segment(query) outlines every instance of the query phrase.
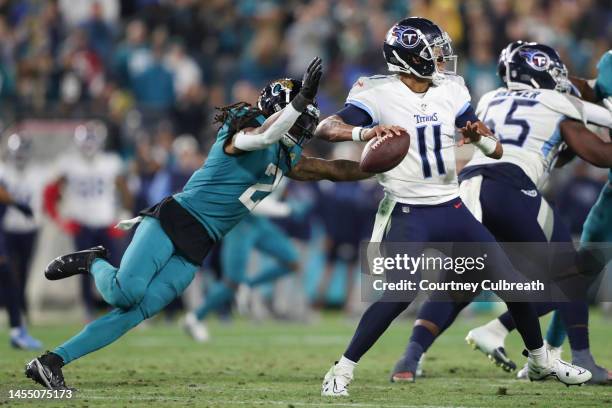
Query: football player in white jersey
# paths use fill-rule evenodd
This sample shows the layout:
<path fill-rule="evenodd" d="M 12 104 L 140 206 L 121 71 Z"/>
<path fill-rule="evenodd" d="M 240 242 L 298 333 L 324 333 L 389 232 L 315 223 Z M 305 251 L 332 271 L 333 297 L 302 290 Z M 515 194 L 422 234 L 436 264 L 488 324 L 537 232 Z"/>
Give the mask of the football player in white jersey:
<path fill-rule="evenodd" d="M 503 155 L 502 147 L 484 123 L 478 120 L 470 103 L 470 96 L 460 77 L 454 74 L 457 57 L 453 55 L 448 35 L 435 24 L 424 18 L 413 17 L 402 20 L 389 29 L 382 51 L 392 75 L 360 78 L 350 91 L 345 108 L 321 123 L 317 130 L 317 136 L 331 141 L 360 140 L 372 137 L 379 123 L 400 126 L 407 130 L 411 138 L 411 149 L 399 166 L 377 177 L 385 190 L 386 196 L 379 208 L 372 241 L 379 242 L 382 234 L 376 233 L 386 231 L 383 241 L 420 243 L 424 249 L 428 242 L 486 242 L 488 250 L 487 272 L 494 276 L 514 273 L 511 264 L 491 234 L 466 208 L 459 197 L 459 188 L 455 166 L 455 129 L 463 135 L 460 143 L 472 143 L 488 157 L 498 159 Z M 410 301 L 398 301 L 393 293 L 385 292 L 380 300 L 373 303 L 365 312 L 347 349 L 339 361 L 330 368 L 322 382 L 322 396 L 347 396 L 354 369 L 359 360 L 378 339 L 397 316 L 408 307 Z M 544 346 L 536 313 L 531 304 L 508 302 L 508 307 L 517 323 L 518 329 L 529 352 L 530 378 L 537 380 L 554 375 L 567 384 L 580 384 L 591 378 L 588 371 L 549 357 Z M 398 274 L 386 274 L 387 281 L 398 278 Z M 378 132 L 396 131 L 386 127 Z M 374 126 L 373 130 L 365 130 L 367 126 Z M 504 299 L 508 293 L 499 293 Z"/>
<path fill-rule="evenodd" d="M 25 313 L 27 312 L 26 285 L 41 215 L 42 203 L 42 193 L 47 173 L 44 167 L 39 165 L 32 159 L 32 139 L 19 133 L 12 133 L 7 140 L 6 161 L 0 163 L 0 182 L 17 202 L 28 206 L 32 210 L 25 213 L 18 207 L 8 206 L 3 216 L 0 220 L 0 226 L 6 237 L 6 252 L 13 279 L 14 295 L 18 300 L 21 310 Z M 24 348 L 40 348 L 40 342 L 28 339 L 27 333 L 23 327 L 25 342 L 16 341 L 12 343 Z"/>
<path fill-rule="evenodd" d="M 76 250 L 83 250 L 102 243 L 111 253 L 116 255 L 116 238 L 120 237 L 122 232 L 112 228 L 121 217 L 119 213 L 121 208 L 127 211 L 132 211 L 132 197 L 123 174 L 123 167 L 121 159 L 117 154 L 103 151 L 106 139 L 106 127 L 100 122 L 92 121 L 76 127 L 74 135 L 74 142 L 77 149 L 59 158 L 57 165 L 57 179 L 45 190 L 45 209 L 51 217 L 64 231 L 73 236 Z M 82 278 L 82 295 L 88 319 L 92 317 L 94 303 L 90 277 L 86 273 Z M 61 197 L 62 211 L 57 207 Z"/>
<path fill-rule="evenodd" d="M 477 112 L 482 121 L 493 130 L 504 146 L 504 155 L 500 160 L 494 161 L 477 151 L 459 175 L 461 197 L 471 211 L 500 241 L 539 243 L 555 242 L 551 249 L 562 249 L 574 257 L 572 239 L 568 229 L 554 210 L 541 195 L 539 188 L 546 180 L 556 161 L 558 149 L 565 144 L 581 158 L 594 165 L 607 168 L 612 166 L 612 143 L 605 143 L 584 125 L 589 122 L 608 127 L 612 127 L 612 116 L 607 109 L 585 102 L 570 94 L 573 90 L 565 66 L 555 50 L 542 44 L 517 41 L 508 45 L 501 53 L 498 65 L 498 73 L 505 86 L 483 95 L 477 107 Z M 428 301 L 420 307 L 411 339 L 406 351 L 393 370 L 392 381 L 413 381 L 423 354 L 443 331 L 451 325 L 458 313 L 469 303 L 436 302 Z M 573 363 L 592 371 L 591 383 L 605 383 L 610 381 L 610 371 L 596 365 L 589 351 L 588 324 L 588 307 L 584 293 L 582 298 L 569 302 L 549 302 L 535 303 L 539 316 L 557 308 L 570 337 Z M 516 325 L 508 312 L 489 323 L 470 331 L 466 340 L 508 372 L 517 367 L 508 357 L 504 349 L 504 338 Z M 543 245 L 534 244 L 535 251 L 548 251 Z M 548 347 L 551 354 L 560 356 L 560 350 Z"/>

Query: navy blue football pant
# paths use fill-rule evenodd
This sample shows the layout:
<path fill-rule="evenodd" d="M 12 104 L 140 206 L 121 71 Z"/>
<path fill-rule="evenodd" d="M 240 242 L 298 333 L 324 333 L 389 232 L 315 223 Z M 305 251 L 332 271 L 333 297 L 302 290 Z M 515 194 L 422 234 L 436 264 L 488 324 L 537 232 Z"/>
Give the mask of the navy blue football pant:
<path fill-rule="evenodd" d="M 390 227 L 383 241 L 387 242 L 401 242 L 422 243 L 425 249 L 428 242 L 475 242 L 492 243 L 487 245 L 487 274 L 493 279 L 502 279 L 514 273 L 513 267 L 503 251 L 497 244 L 492 234 L 473 216 L 460 199 L 456 198 L 448 202 L 431 206 L 416 206 L 397 203 L 393 211 Z M 357 362 L 379 338 L 395 318 L 410 305 L 409 301 L 389 301 L 397 295 L 384 293 L 381 299 L 373 303 L 362 316 L 355 333 L 344 355 L 348 359 Z M 523 303 L 507 302 L 507 306 L 515 320 L 526 347 L 531 350 L 541 347 L 543 343 L 537 316 L 531 304 Z M 498 293 L 503 300 L 507 294 Z M 401 279 L 400 275 L 390 279 Z"/>
<path fill-rule="evenodd" d="M 13 276 L 10 271 L 7 261 L 8 261 L 4 232 L 0 231 L 0 299 L 7 309 L 9 320 L 9 324 L 11 328 L 15 328 L 21 326 L 21 318 L 18 293 L 18 289 Z"/>
<path fill-rule="evenodd" d="M 500 181 L 484 176 L 481 180 L 479 199 L 483 223 L 499 241 L 514 242 L 572 242 L 571 234 L 559 216 L 540 194 L 533 195 L 531 190 L 521 189 Z M 588 348 L 588 336 L 586 332 L 588 323 L 588 304 L 584 301 L 573 301 L 569 302 L 538 302 L 533 305 L 539 317 L 555 309 L 559 311 L 562 321 L 566 325 L 572 349 L 577 350 Z M 426 320 L 436 325 L 440 333 L 452 324 L 459 313 L 469 302 L 458 303 L 425 301 L 417 314 L 417 319 Z M 509 331 L 517 327 L 511 313 L 507 312 L 500 316 L 500 320 Z M 474 178 L 463 182 L 480 182 Z M 539 250 L 537 246 L 533 250 Z"/>
<path fill-rule="evenodd" d="M 29 269 L 31 264 L 33 250 L 37 235 L 37 231 L 19 233 L 13 232 L 6 232 L 6 244 L 10 267 L 14 277 L 14 281 L 17 288 L 17 295 L 19 299 L 20 306 L 23 311 L 27 311 L 26 287 Z"/>

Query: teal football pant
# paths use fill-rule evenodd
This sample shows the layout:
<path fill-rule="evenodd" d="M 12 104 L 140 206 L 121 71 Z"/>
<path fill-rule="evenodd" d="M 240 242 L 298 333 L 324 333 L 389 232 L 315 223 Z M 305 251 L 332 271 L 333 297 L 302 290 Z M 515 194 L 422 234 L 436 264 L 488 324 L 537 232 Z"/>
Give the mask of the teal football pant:
<path fill-rule="evenodd" d="M 612 242 L 612 169 L 609 174 L 609 180 L 607 184 L 603 189 L 597 201 L 590 211 L 584 224 L 581 240 L 581 244 Z M 547 332 L 547 342 L 554 347 L 560 347 L 564 340 L 566 335 L 565 327 L 559 317 L 557 311 L 555 311 Z M 598 258 L 605 259 L 604 264 L 595 266 L 599 270 L 603 269 L 608 261 L 606 254 L 603 254 Z"/>
<path fill-rule="evenodd" d="M 193 279 L 197 267 L 175 252 L 174 246 L 155 218 L 145 217 L 139 226 L 121 261 L 120 267 L 116 268 L 106 261 L 101 259 L 94 260 L 91 270 L 97 289 L 105 300 L 116 309 L 88 324 L 81 332 L 52 351 L 61 357 L 66 364 L 85 355 L 108 345 L 144 320 L 155 315 L 184 291 Z"/>

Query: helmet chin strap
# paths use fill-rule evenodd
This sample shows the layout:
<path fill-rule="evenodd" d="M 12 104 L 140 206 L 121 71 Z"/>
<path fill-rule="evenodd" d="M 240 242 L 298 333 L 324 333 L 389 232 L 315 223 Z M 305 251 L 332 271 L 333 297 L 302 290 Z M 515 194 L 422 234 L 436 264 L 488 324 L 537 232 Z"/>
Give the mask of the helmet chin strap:
<path fill-rule="evenodd" d="M 395 50 L 393 50 L 392 53 L 399 62 L 403 65 L 403 69 L 397 66 L 388 63 L 389 71 L 394 72 L 401 72 L 405 73 L 412 74 L 420 78 L 427 79 L 433 79 L 434 77 L 433 75 L 429 76 L 425 76 L 420 74 L 415 70 L 401 58 Z"/>

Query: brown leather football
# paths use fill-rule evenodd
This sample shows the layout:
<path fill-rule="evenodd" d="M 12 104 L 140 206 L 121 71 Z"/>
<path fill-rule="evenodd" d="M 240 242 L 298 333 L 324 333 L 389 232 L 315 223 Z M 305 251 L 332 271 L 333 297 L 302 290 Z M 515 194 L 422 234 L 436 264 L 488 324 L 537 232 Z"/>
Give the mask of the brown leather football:
<path fill-rule="evenodd" d="M 390 170 L 397 166 L 404 158 L 408 151 L 410 144 L 410 135 L 405 131 L 401 131 L 399 136 L 388 131 L 383 137 L 379 136 L 372 139 L 366 144 L 361 155 L 360 168 L 363 171 L 373 173 L 382 173 Z"/>

